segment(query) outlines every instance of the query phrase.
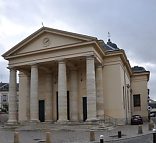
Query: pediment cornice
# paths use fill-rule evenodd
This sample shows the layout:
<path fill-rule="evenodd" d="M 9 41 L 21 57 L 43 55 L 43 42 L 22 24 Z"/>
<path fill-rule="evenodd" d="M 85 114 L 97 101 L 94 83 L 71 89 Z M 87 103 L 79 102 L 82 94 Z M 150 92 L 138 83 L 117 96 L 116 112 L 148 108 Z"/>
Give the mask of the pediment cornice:
<path fill-rule="evenodd" d="M 30 35 L 26 38 L 20 42 L 12 48 L 2 55 L 5 58 L 11 56 L 23 47 L 32 41 L 36 38 L 45 33 L 55 34 L 58 35 L 66 37 L 75 39 L 80 40 L 85 43 L 85 42 L 97 40 L 97 38 L 95 37 L 93 37 L 85 35 L 74 33 L 60 30 L 46 27 L 43 27 L 41 28 L 32 34 Z"/>

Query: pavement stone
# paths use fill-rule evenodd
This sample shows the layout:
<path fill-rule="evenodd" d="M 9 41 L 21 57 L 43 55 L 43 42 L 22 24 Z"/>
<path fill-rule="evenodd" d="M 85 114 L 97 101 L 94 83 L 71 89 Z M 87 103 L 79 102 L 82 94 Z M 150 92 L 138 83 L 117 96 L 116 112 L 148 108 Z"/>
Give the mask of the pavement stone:
<path fill-rule="evenodd" d="M 51 133 L 51 143 L 90 143 L 89 139 L 90 137 L 90 130 L 94 131 L 95 133 L 95 141 L 91 143 L 98 143 L 100 135 L 104 135 L 104 141 L 110 143 L 133 143 L 138 143 L 145 142 L 146 139 L 146 143 L 152 143 L 152 131 L 148 131 L 148 123 L 144 123 L 142 126 L 143 130 L 143 134 L 138 134 L 138 127 L 137 125 L 133 125 L 115 126 L 117 127 L 109 126 L 104 126 L 102 127 L 98 125 L 79 124 L 73 125 L 74 124 L 69 125 L 63 124 L 46 124 L 42 123 L 44 124 L 37 124 L 17 125 L 16 126 L 2 125 L 0 127 L 0 143 L 13 143 L 14 135 L 15 131 L 19 132 L 20 138 L 19 136 L 20 142 L 21 143 L 38 143 L 45 142 L 46 133 L 47 131 Z M 118 135 L 118 131 L 121 131 L 122 135 L 122 138 L 118 138 L 117 133 Z"/>

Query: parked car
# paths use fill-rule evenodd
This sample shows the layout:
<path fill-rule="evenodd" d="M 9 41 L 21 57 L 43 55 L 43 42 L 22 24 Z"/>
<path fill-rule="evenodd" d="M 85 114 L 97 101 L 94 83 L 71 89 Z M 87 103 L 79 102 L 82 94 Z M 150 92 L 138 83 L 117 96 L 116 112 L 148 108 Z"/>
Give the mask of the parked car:
<path fill-rule="evenodd" d="M 139 115 L 133 115 L 131 118 L 131 125 L 136 125 L 143 124 L 143 120 L 141 116 Z"/>
<path fill-rule="evenodd" d="M 154 113 L 150 113 L 150 117 L 156 117 L 156 113 L 152 112 Z"/>

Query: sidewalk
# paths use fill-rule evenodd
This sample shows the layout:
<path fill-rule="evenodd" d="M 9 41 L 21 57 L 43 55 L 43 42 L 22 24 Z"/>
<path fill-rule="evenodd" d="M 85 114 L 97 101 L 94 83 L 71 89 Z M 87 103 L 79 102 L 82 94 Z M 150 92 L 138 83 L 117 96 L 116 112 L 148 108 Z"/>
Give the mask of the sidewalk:
<path fill-rule="evenodd" d="M 100 135 L 103 135 L 104 137 L 104 141 L 110 142 L 111 141 L 117 141 L 122 139 L 133 138 L 137 136 L 141 136 L 149 134 L 150 134 L 154 131 L 149 131 L 148 123 L 144 123 L 142 126 L 142 130 L 143 132 L 142 134 L 138 134 L 138 125 L 128 125 L 118 126 L 113 129 L 109 130 L 108 128 L 108 130 L 100 131 L 96 131 L 96 139 L 99 140 Z M 120 138 L 118 138 L 118 131 L 121 131 L 122 137 Z"/>
<path fill-rule="evenodd" d="M 104 141 L 107 142 L 115 142 L 121 140 L 123 140 L 129 138 L 133 138 L 133 137 L 146 135 L 151 133 L 153 132 L 148 130 L 148 123 L 144 123 L 142 126 L 143 132 L 142 134 L 138 134 L 138 126 L 136 125 L 127 125 L 119 126 L 115 127 L 109 126 L 102 127 L 98 125 L 76 124 L 77 125 L 69 124 L 51 124 L 43 123 L 41 124 L 30 124 L 23 126 L 14 126 L 16 127 L 10 126 L 1 126 L 0 131 L 0 135 L 4 143 L 5 143 L 5 139 L 3 138 L 2 138 L 1 133 L 6 134 L 10 133 L 10 137 L 7 137 L 8 140 L 12 140 L 14 132 L 16 131 L 20 133 L 21 142 L 20 143 L 30 142 L 31 143 L 36 143 L 36 139 L 46 140 L 45 139 L 45 134 L 47 131 L 50 132 L 51 136 L 52 143 L 89 143 L 90 137 L 90 130 L 94 131 L 95 135 L 95 139 L 94 143 L 98 143 L 100 135 L 104 135 Z M 118 138 L 118 131 L 121 131 L 122 134 L 122 138 Z"/>

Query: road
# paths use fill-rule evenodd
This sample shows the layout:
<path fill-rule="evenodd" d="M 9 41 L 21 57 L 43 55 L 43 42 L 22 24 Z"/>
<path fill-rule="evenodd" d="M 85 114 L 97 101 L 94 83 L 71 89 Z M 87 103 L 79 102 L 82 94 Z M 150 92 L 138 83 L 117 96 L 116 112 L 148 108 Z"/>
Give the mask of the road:
<path fill-rule="evenodd" d="M 153 143 L 153 138 L 152 134 L 148 134 L 150 135 L 146 135 L 138 137 L 127 139 L 125 140 L 121 140 L 114 143 Z"/>

